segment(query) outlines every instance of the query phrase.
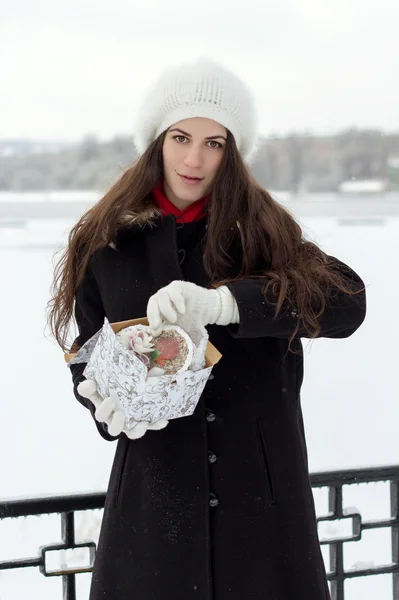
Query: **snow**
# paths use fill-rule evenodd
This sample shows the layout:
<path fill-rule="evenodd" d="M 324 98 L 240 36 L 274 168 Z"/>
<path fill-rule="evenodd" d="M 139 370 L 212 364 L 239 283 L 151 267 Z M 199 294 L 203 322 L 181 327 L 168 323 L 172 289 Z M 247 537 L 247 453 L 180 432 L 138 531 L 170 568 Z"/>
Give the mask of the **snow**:
<path fill-rule="evenodd" d="M 99 192 L 92 190 L 49 190 L 45 192 L 25 192 L 3 191 L 0 192 L 0 204 L 6 202 L 21 203 L 35 203 L 48 202 L 52 203 L 57 202 L 76 202 L 89 201 L 93 203 L 100 199 L 101 195 Z"/>
<path fill-rule="evenodd" d="M 2 433 L 0 438 L 2 497 L 6 498 L 105 490 L 116 444 L 106 442 L 99 436 L 90 417 L 73 397 L 70 374 L 64 362 L 62 353 L 45 328 L 45 306 L 49 296 L 55 250 L 62 247 L 72 221 L 46 219 L 0 227 L 0 305 L 3 318 L 0 356 L 2 370 Z M 302 215 L 296 203 L 294 209 L 309 235 L 327 251 L 351 265 L 365 280 L 368 293 L 368 313 L 365 323 L 353 337 L 342 340 L 305 341 L 305 380 L 301 391 L 311 472 L 348 468 L 399 464 L 399 447 L 397 443 L 397 426 L 399 407 L 396 381 L 399 322 L 397 314 L 399 304 L 398 255 L 399 216 L 395 214 L 373 225 L 365 224 L 339 225 L 339 215 L 320 216 Z M 40 544 L 59 542 L 60 537 L 60 520 L 57 516 L 0 521 L 0 560 L 21 556 L 35 556 Z M 44 578 L 36 569 L 0 573 L 0 600 L 52 599 L 61 598 L 61 581 L 57 578 Z M 389 529 L 363 531 L 362 540 L 345 544 L 345 569 L 360 565 L 391 563 Z M 363 519 L 389 518 L 389 484 L 381 483 L 344 486 L 344 505 L 359 507 Z M 346 582 L 347 600 L 358 598 L 389 600 L 392 596 L 391 576 L 377 576 Z M 91 515 L 79 515 L 77 531 L 81 537 L 97 536 L 101 513 L 95 510 Z M 315 496 L 318 514 L 328 514 L 327 493 L 317 489 Z M 87 598 L 90 575 L 77 576 L 80 600 Z M 327 560 L 327 549 L 323 546 L 323 554 Z"/>
<path fill-rule="evenodd" d="M 308 439 L 310 471 L 317 471 L 344 468 L 399 464 L 399 449 L 395 439 L 396 417 L 398 413 L 397 391 L 393 376 L 396 372 L 396 341 L 399 331 L 399 322 L 396 316 L 396 308 L 399 304 L 399 283 L 397 277 L 399 262 L 397 239 L 399 231 L 399 219 L 393 217 L 382 226 L 360 226 L 346 227 L 332 226 L 328 219 L 315 221 L 307 217 L 306 224 L 314 233 L 313 238 L 329 253 L 337 256 L 352 267 L 362 276 L 367 288 L 367 317 L 361 328 L 350 338 L 342 340 L 321 339 L 316 342 L 305 342 L 306 356 L 305 380 L 302 390 L 302 401 Z"/>
<path fill-rule="evenodd" d="M 362 512 L 355 506 L 347 506 L 343 508 L 343 516 L 348 517 L 349 517 L 355 514 L 359 514 Z"/>
<path fill-rule="evenodd" d="M 369 180 L 360 180 L 352 181 L 350 180 L 341 182 L 338 187 L 339 191 L 343 193 L 376 193 L 384 191 L 387 187 L 387 182 L 383 180 L 377 179 L 373 179 Z"/>
<path fill-rule="evenodd" d="M 351 570 L 355 570 L 357 571 L 371 569 L 375 568 L 375 564 L 374 561 L 357 561 L 352 565 Z"/>

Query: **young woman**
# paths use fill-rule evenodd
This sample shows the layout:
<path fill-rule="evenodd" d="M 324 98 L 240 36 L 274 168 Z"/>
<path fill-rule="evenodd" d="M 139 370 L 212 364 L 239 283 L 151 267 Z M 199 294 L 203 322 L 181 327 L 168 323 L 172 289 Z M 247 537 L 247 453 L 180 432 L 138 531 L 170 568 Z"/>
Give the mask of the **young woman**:
<path fill-rule="evenodd" d="M 207 327 L 211 341 L 222 354 L 192 416 L 155 424 L 159 431 L 148 431 L 142 422 L 129 438 L 114 407 L 91 403 L 81 364 L 72 366 L 74 394 L 91 412 L 99 432 L 107 440 L 118 440 L 107 496 L 92 580 L 90 600 L 294 600 L 328 600 L 329 592 L 317 532 L 300 400 L 303 366 L 301 338 L 347 338 L 358 329 L 365 317 L 364 283 L 352 269 L 304 239 L 299 225 L 253 178 L 246 164 L 257 140 L 253 101 L 247 88 L 231 72 L 207 60 L 167 70 L 144 100 L 136 131 L 136 143 L 141 155 L 106 194 L 73 228 L 64 254 L 56 269 L 50 319 L 54 336 L 66 351 L 66 329 L 74 314 L 80 332 L 72 347 L 74 351 L 103 326 L 104 318 L 115 322 L 148 315 L 153 331 L 161 331 L 163 320 L 174 321 L 185 311 L 195 312 Z"/>

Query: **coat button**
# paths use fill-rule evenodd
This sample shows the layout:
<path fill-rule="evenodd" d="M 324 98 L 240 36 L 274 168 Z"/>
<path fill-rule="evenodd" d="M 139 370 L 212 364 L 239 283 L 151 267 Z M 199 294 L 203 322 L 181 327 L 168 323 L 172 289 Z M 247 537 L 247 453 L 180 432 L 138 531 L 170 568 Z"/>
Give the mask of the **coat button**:
<path fill-rule="evenodd" d="M 212 507 L 215 507 L 219 505 L 219 501 L 215 494 L 214 493 L 210 493 L 209 501 L 209 505 Z"/>
<path fill-rule="evenodd" d="M 214 374 L 210 373 L 210 374 L 208 378 L 209 380 L 213 380 L 214 378 Z"/>
<path fill-rule="evenodd" d="M 213 422 L 216 418 L 216 416 L 214 412 L 210 410 L 207 410 L 206 414 L 206 418 L 208 422 Z"/>
<path fill-rule="evenodd" d="M 208 450 L 208 459 L 210 463 L 212 463 L 216 462 L 217 458 L 216 453 L 215 455 L 212 451 Z"/>

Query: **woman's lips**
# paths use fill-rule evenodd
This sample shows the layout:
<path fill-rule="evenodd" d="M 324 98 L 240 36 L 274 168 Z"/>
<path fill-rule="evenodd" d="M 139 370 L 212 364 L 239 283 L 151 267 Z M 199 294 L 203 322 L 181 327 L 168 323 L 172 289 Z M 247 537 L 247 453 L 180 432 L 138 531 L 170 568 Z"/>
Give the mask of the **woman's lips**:
<path fill-rule="evenodd" d="M 185 183 L 189 185 L 193 185 L 197 184 L 203 180 L 199 178 L 192 178 L 186 177 L 182 175 L 179 175 L 184 183 Z"/>

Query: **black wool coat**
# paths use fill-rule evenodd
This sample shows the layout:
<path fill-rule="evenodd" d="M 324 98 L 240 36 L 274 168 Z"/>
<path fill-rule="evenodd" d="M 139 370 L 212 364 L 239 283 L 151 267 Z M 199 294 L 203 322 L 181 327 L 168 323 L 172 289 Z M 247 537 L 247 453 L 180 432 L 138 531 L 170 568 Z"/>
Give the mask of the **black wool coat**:
<path fill-rule="evenodd" d="M 297 353 L 287 352 L 289 338 L 295 326 L 295 311 L 274 321 L 272 306 L 265 301 L 259 279 L 227 284 L 239 305 L 240 325 L 208 326 L 210 340 L 222 354 L 192 416 L 171 420 L 164 430 L 148 432 L 139 440 L 130 440 L 123 434 L 119 437 L 109 482 L 99 543 L 93 572 L 90 600 L 328 600 L 329 592 L 317 534 L 314 503 L 309 478 L 306 446 L 300 400 L 303 366 L 300 336 L 294 340 L 293 348 Z M 202 266 L 202 243 L 207 219 L 178 228 L 174 216 L 159 218 L 152 214 L 142 216 L 118 234 L 116 242 L 95 252 L 76 296 L 75 314 L 79 329 L 77 345 L 81 345 L 103 325 L 104 315 L 110 323 L 145 316 L 149 296 L 172 281 L 185 279 L 206 287 L 208 282 Z M 365 317 L 364 293 L 352 298 L 339 293 L 328 305 L 321 323 L 321 337 L 344 338 L 354 333 Z M 75 397 L 93 413 L 93 405 L 77 393 L 76 387 L 83 378 L 84 365 L 73 365 L 72 369 Z M 363 281 L 350 269 L 344 276 L 363 286 Z M 95 422 L 104 439 L 115 440 L 107 433 L 106 426 Z M 145 225 L 151 217 L 154 227 Z M 337 260 L 338 270 L 345 266 Z"/>

